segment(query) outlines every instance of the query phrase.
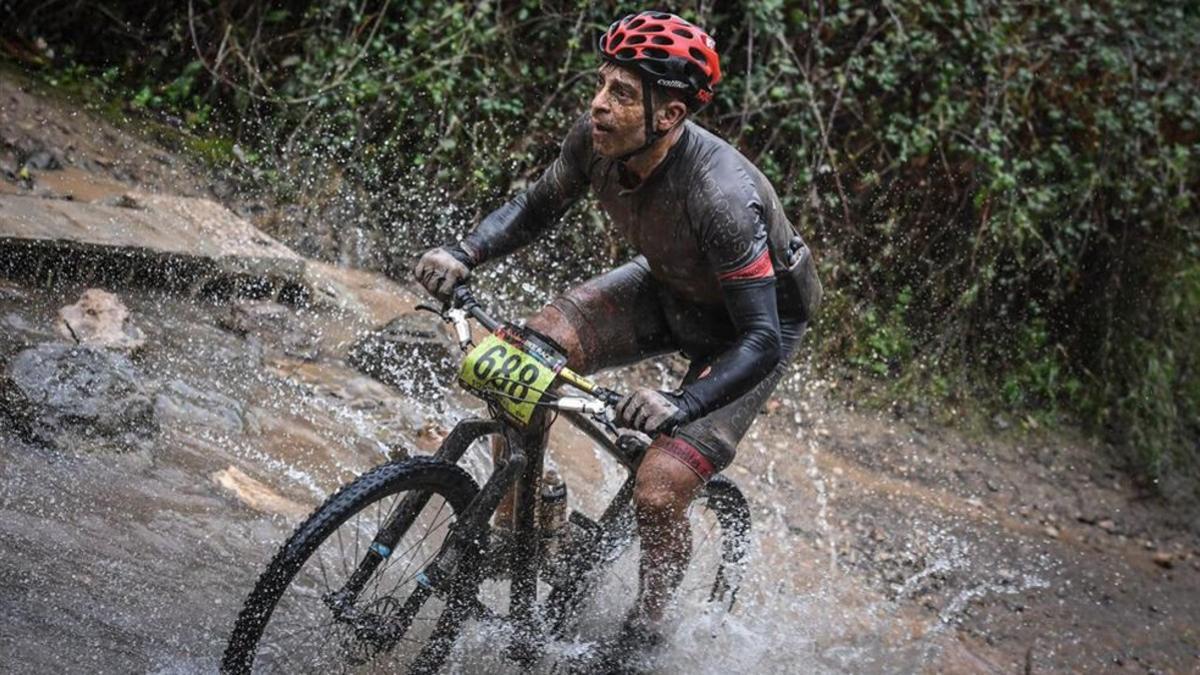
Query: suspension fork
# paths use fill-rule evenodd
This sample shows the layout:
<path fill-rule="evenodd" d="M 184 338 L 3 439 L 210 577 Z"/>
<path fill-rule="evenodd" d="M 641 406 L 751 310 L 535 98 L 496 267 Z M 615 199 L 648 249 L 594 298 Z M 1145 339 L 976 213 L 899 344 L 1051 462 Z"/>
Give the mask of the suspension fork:
<path fill-rule="evenodd" d="M 367 551 L 345 584 L 330 596 L 328 602 L 337 614 L 353 606 L 365 585 L 381 563 L 391 556 L 400 537 L 409 529 L 432 495 L 429 490 L 419 490 L 406 495 L 383 524 Z M 483 436 L 502 432 L 505 425 L 495 420 L 480 418 L 469 418 L 456 425 L 433 457 L 437 460 L 456 464 L 470 445 L 477 439 Z"/>
<path fill-rule="evenodd" d="M 537 513 L 549 426 L 549 421 L 544 411 L 537 411 L 525 429 L 508 428 L 504 434 L 511 453 L 522 453 L 527 460 L 522 475 L 516 485 L 514 539 L 510 571 L 510 615 L 517 631 L 510 647 L 510 657 L 522 664 L 530 665 L 540 657 L 542 630 L 537 604 L 538 575 L 540 570 L 541 549 Z"/>

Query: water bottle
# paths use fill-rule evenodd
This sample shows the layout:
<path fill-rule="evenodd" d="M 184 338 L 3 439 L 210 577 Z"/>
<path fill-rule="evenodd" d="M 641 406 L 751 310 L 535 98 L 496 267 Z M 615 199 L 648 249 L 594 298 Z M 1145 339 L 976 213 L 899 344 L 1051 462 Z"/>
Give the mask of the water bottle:
<path fill-rule="evenodd" d="M 564 571 L 569 532 L 568 521 L 567 486 L 557 470 L 549 469 L 543 477 L 540 499 L 539 523 L 542 536 L 542 558 L 551 577 L 556 577 Z"/>

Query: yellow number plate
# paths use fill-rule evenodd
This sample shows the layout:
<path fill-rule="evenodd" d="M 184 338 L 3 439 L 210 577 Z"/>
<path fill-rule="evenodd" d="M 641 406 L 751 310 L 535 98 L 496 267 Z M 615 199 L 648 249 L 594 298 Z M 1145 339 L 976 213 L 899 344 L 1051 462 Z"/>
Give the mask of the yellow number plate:
<path fill-rule="evenodd" d="M 465 387 L 497 403 L 503 411 L 520 424 L 528 424 L 536 406 L 567 360 L 551 347 L 516 326 L 506 325 L 487 337 L 468 353 L 459 372 L 459 380 Z"/>

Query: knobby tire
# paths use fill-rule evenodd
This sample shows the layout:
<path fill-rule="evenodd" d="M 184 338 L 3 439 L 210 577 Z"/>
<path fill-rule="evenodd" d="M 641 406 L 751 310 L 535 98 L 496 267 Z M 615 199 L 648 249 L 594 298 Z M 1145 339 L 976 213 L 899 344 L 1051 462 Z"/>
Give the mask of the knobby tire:
<path fill-rule="evenodd" d="M 249 673 L 259 652 L 259 643 L 279 602 L 307 560 L 347 522 L 381 500 L 405 492 L 424 490 L 442 498 L 455 514 L 461 514 L 478 492 L 476 482 L 460 467 L 428 457 L 416 457 L 379 466 L 343 487 L 305 520 L 279 550 L 261 576 L 242 608 L 229 641 L 221 666 L 222 673 Z M 442 618 L 429 641 L 430 645 L 452 644 L 462 621 Z M 426 654 L 424 659 L 418 658 L 423 670 L 436 669 L 441 661 L 433 664 Z M 448 650 L 437 649 L 443 659 Z"/>

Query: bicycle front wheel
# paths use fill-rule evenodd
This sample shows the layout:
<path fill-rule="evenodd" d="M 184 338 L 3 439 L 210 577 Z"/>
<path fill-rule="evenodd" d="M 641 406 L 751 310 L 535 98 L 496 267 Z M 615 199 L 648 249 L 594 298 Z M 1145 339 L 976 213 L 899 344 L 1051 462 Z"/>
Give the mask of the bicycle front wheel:
<path fill-rule="evenodd" d="M 435 635 L 445 602 L 419 583 L 417 578 L 441 548 L 452 525 L 479 491 L 473 479 L 457 466 L 423 457 L 378 466 L 341 489 L 299 526 L 262 574 L 240 613 L 222 662 L 223 672 L 378 672 L 381 667 L 405 673 L 431 640 L 453 640 L 455 635 Z M 362 562 L 369 553 L 385 523 L 395 522 L 396 514 L 410 507 L 413 511 L 385 558 L 362 573 Z"/>

